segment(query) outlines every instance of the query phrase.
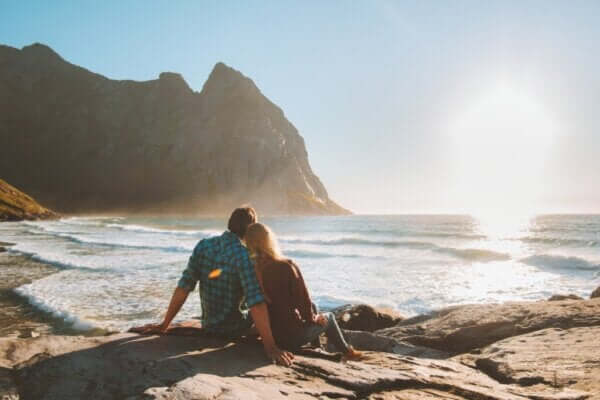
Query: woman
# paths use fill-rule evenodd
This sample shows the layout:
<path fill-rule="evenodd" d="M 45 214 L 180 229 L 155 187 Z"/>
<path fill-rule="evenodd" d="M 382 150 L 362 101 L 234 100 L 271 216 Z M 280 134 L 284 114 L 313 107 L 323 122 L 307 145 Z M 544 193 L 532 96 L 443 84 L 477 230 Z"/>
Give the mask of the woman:
<path fill-rule="evenodd" d="M 267 226 L 259 223 L 249 225 L 245 238 L 246 244 L 255 263 L 257 276 L 268 302 L 269 317 L 274 338 L 279 346 L 292 351 L 318 338 L 320 334 L 325 332 L 329 343 L 333 344 L 348 359 L 355 360 L 361 358 L 362 353 L 355 350 L 347 344 L 335 319 L 334 315 L 330 312 L 317 314 L 313 311 L 311 299 L 298 266 L 291 260 L 284 258 L 280 252 L 275 236 Z"/>

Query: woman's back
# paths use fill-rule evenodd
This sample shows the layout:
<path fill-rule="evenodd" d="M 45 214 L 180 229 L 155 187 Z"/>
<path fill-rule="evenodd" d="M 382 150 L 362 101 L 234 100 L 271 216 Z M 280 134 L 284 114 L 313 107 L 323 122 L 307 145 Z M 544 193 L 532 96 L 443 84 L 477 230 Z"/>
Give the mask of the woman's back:
<path fill-rule="evenodd" d="M 268 306 L 271 325 L 274 337 L 278 344 L 283 347 L 289 347 L 295 344 L 299 332 L 314 320 L 311 300 L 299 268 L 290 260 L 273 261 L 265 264 L 262 268 L 262 282 L 265 293 L 270 301 Z"/>

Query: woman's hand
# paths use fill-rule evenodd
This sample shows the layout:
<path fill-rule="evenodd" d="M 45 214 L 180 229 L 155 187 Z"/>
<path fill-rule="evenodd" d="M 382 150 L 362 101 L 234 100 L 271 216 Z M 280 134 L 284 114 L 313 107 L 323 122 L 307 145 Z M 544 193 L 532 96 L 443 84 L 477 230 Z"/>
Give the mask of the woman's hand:
<path fill-rule="evenodd" d="M 329 322 L 327 318 L 324 314 L 316 314 L 314 317 L 314 322 L 319 325 L 324 326 L 326 326 L 328 323 Z"/>
<path fill-rule="evenodd" d="M 289 367 L 293 362 L 294 357 L 292 353 L 280 349 L 275 345 L 270 346 L 266 345 L 264 347 L 267 358 L 271 360 L 275 364 L 284 366 Z"/>

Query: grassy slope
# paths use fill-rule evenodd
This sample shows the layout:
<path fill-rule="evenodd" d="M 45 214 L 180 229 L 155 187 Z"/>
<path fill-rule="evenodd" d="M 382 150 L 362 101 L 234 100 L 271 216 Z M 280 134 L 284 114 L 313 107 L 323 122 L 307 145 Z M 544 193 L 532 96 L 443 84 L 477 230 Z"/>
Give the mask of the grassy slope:
<path fill-rule="evenodd" d="M 45 208 L 39 204 L 32 198 L 4 181 L 0 178 L 0 221 L 4 221 L 28 219 L 40 219 L 57 217 L 57 214 L 52 211 Z"/>

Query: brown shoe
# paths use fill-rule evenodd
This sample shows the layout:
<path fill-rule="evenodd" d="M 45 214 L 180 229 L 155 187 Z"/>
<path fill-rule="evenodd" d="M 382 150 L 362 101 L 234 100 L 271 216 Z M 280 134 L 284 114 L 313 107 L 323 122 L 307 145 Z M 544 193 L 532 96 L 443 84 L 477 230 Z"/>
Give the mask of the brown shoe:
<path fill-rule="evenodd" d="M 364 354 L 360 351 L 355 350 L 352 346 L 350 346 L 348 351 L 344 354 L 343 359 L 347 361 L 357 361 L 363 358 Z"/>

